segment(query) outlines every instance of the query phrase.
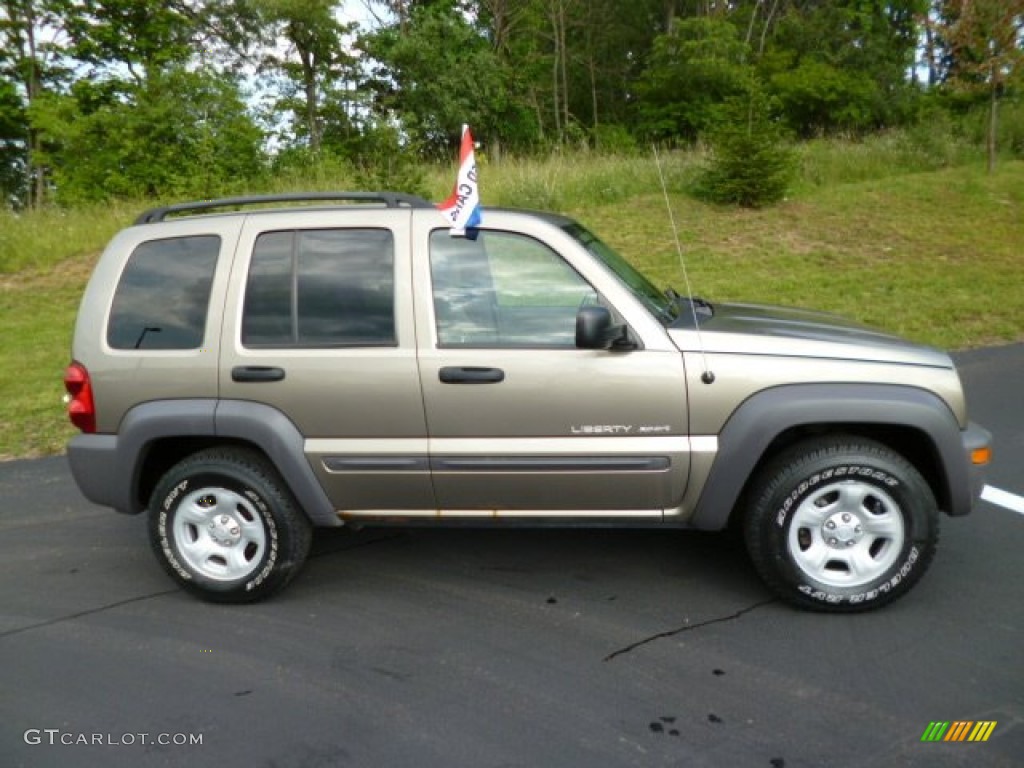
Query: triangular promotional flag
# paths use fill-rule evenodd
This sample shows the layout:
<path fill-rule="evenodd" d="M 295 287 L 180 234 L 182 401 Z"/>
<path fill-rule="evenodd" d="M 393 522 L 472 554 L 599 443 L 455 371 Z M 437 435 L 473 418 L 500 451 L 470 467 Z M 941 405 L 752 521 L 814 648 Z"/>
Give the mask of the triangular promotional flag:
<path fill-rule="evenodd" d="M 451 196 L 437 207 L 448 222 L 453 236 L 465 235 L 466 229 L 478 227 L 481 221 L 481 209 L 473 139 L 468 126 L 464 124 L 462 130 L 460 153 L 460 163 L 457 177 Z"/>

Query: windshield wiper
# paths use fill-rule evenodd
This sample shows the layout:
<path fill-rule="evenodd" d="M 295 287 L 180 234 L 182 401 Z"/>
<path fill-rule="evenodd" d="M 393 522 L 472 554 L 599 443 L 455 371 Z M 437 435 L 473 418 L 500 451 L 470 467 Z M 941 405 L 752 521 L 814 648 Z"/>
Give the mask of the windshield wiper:
<path fill-rule="evenodd" d="M 714 315 L 714 308 L 712 304 L 700 297 L 690 297 L 689 300 L 699 311 L 704 311 L 709 315 Z"/>
<path fill-rule="evenodd" d="M 684 305 L 690 305 L 688 314 L 692 315 L 694 311 L 702 315 L 713 316 L 714 312 L 714 308 L 712 304 L 700 297 L 685 297 L 681 295 L 672 287 L 667 287 L 664 291 L 665 296 L 672 301 L 676 308 L 678 313 L 683 313 Z"/>

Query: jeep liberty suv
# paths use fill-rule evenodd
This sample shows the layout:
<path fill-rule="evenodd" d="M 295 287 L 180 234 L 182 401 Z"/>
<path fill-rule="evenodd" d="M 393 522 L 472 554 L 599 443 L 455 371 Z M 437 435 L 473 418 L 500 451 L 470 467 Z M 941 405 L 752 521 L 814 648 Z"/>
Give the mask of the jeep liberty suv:
<path fill-rule="evenodd" d="M 130 514 L 147 512 L 152 549 L 173 580 L 200 598 L 230 603 L 260 599 L 283 587 L 303 565 L 316 526 L 522 522 L 721 529 L 732 523 L 742 529 L 753 564 L 770 589 L 789 602 L 810 609 L 851 612 L 887 603 L 911 589 L 933 560 L 940 513 L 967 515 L 981 489 L 991 435 L 968 421 L 960 379 L 949 356 L 829 315 L 793 309 L 709 303 L 657 289 L 624 259 L 574 220 L 548 213 L 487 209 L 481 227 L 455 238 L 432 203 L 400 193 L 340 193 L 251 197 L 189 203 L 150 210 L 112 240 L 100 259 L 82 300 L 65 380 L 70 418 L 82 431 L 69 442 L 68 457 L 76 482 L 88 500 Z"/>

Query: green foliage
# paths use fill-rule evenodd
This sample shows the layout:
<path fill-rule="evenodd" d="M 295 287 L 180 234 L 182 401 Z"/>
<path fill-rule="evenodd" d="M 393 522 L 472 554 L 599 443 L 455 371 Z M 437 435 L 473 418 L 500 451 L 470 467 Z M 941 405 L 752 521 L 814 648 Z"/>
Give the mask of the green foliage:
<path fill-rule="evenodd" d="M 655 138 L 681 137 L 693 141 L 704 131 L 720 120 L 724 102 L 750 92 L 753 85 L 753 70 L 746 62 L 748 52 L 746 44 L 739 39 L 737 30 L 730 22 L 710 17 L 699 17 L 675 21 L 670 32 L 656 38 L 650 61 L 637 82 L 638 112 L 642 133 Z"/>
<path fill-rule="evenodd" d="M 4 278 L 23 271 L 47 271 L 63 260 L 95 255 L 120 228 L 127 226 L 142 207 L 138 202 L 132 206 L 116 203 L 90 204 L 70 209 L 49 206 L 29 211 L 13 212 L 0 209 L 0 286 Z"/>
<path fill-rule="evenodd" d="M 897 175 L 920 173 L 961 166 L 980 161 L 984 155 L 980 147 L 965 141 L 948 121 L 938 121 L 933 125 L 922 124 L 906 129 L 900 129 L 853 139 L 826 137 L 802 143 L 796 148 L 799 169 L 794 186 L 795 191 L 803 192 L 822 187 L 853 184 L 889 178 Z"/>
<path fill-rule="evenodd" d="M 329 110 L 328 96 L 337 94 L 335 84 L 355 75 L 355 58 L 346 51 L 343 38 L 353 30 L 337 20 L 338 0 L 253 0 L 258 16 L 266 24 L 265 41 L 273 50 L 263 57 L 263 68 L 283 76 L 281 97 L 276 101 L 275 110 L 291 113 L 291 140 L 306 143 L 314 153 L 319 151 L 325 130 L 325 111 Z M 344 111 L 331 113 L 335 120 L 348 121 Z M 288 47 L 283 53 L 277 50 L 279 38 L 287 41 Z"/>
<path fill-rule="evenodd" d="M 863 130 L 872 123 L 874 116 L 872 108 L 876 93 L 875 85 L 855 72 L 845 71 L 824 62 L 808 59 L 795 68 L 775 75 L 771 81 L 771 90 L 779 101 L 790 125 L 800 136 L 807 138 L 817 135 L 845 131 Z"/>
<path fill-rule="evenodd" d="M 724 119 L 709 134 L 711 153 L 710 162 L 696 183 L 698 194 L 711 202 L 730 204 L 753 208 L 777 202 L 783 199 L 794 177 L 796 166 L 793 151 L 784 144 L 780 130 L 768 113 L 767 104 L 763 97 L 753 96 L 743 100 L 734 100 L 728 104 Z"/>
<path fill-rule="evenodd" d="M 625 126 L 616 124 L 606 125 L 602 124 L 597 126 L 592 130 L 593 144 L 597 151 L 606 154 L 635 154 L 639 149 L 636 139 Z"/>
<path fill-rule="evenodd" d="M 537 132 L 530 112 L 516 93 L 516 73 L 504 65 L 489 43 L 462 13 L 443 3 L 415 6 L 407 21 L 380 29 L 361 40 L 362 48 L 379 63 L 372 85 L 377 92 L 379 108 L 403 114 L 405 127 L 426 154 L 437 159 L 446 158 L 459 139 L 463 122 L 471 125 L 477 138 L 490 142 L 498 140 L 510 146 L 526 146 Z"/>
<path fill-rule="evenodd" d="M 315 153 L 307 146 L 287 146 L 276 153 L 271 160 L 271 172 L 265 183 L 257 187 L 258 191 L 271 192 L 331 191 L 355 189 L 359 186 L 355 181 L 355 172 L 350 162 L 327 147 Z"/>
<path fill-rule="evenodd" d="M 394 126 L 380 123 L 365 127 L 347 146 L 347 155 L 352 158 L 357 186 L 364 189 L 377 189 L 403 191 L 424 196 L 429 194 L 426 185 L 424 166 L 419 162 L 416 148 L 404 141 Z"/>
<path fill-rule="evenodd" d="M 758 64 L 761 77 L 780 102 L 789 125 L 805 138 L 839 132 L 865 132 L 904 124 L 912 119 L 919 93 L 907 77 L 913 66 L 920 33 L 919 22 L 927 13 L 928 0 L 899 0 L 883 3 L 860 0 L 837 0 L 829 3 L 801 4 L 780 17 L 773 40 Z"/>
<path fill-rule="evenodd" d="M 184 4 L 162 0 L 104 0 L 104 2 L 88 2 L 75 13 L 66 16 L 66 29 L 72 41 L 71 52 L 77 59 L 90 65 L 94 73 L 98 71 L 113 79 L 122 79 L 124 69 L 136 83 L 141 82 L 151 73 L 184 63 L 191 57 L 193 38 L 196 33 L 195 17 Z"/>
<path fill-rule="evenodd" d="M 163 73 L 151 73 L 145 84 L 126 86 L 122 92 L 98 98 L 95 90 L 87 86 L 68 96 L 47 95 L 32 106 L 32 119 L 48 141 L 49 149 L 40 157 L 53 168 L 59 201 L 69 203 L 112 198 L 207 197 L 220 194 L 263 174 L 262 134 L 249 115 L 236 85 L 227 77 L 213 72 L 173 69 Z"/>
<path fill-rule="evenodd" d="M 1000 146 L 1005 147 L 1017 158 L 1024 158 L 1024 93 L 1023 96 L 1011 101 L 1004 101 L 1000 112 L 999 127 L 999 138 Z"/>
<path fill-rule="evenodd" d="M 274 187 L 301 190 L 391 190 L 423 195 L 430 195 L 425 183 L 426 168 L 418 159 L 415 149 L 403 144 L 402 138 L 394 127 L 386 125 L 368 125 L 355 132 L 344 141 L 332 141 L 316 152 L 307 147 L 287 147 L 275 156 L 272 166 Z"/>
<path fill-rule="evenodd" d="M 13 83 L 6 80 L 0 80 L 0 209 L 11 206 L 23 197 L 25 181 L 24 168 L 27 157 L 27 123 L 24 105 Z"/>
<path fill-rule="evenodd" d="M 652 139 L 673 146 L 696 145 L 721 121 L 729 102 L 762 90 L 773 98 L 780 120 L 801 138 L 889 136 L 900 127 L 901 151 L 920 165 L 945 152 L 945 164 L 958 162 L 970 140 L 1020 154 L 1024 136 L 1014 99 L 1019 98 L 1024 0 L 877 0 L 688 2 L 657 0 L 366 0 L 382 19 L 359 30 L 340 21 L 344 0 L 21 0 L 0 3 L 0 205 L 39 206 L 52 199 L 81 200 L 120 196 L 216 194 L 239 187 L 263 186 L 258 167 L 275 162 L 288 174 L 346 178 L 352 184 L 416 187 L 421 183 L 413 160 L 449 161 L 464 122 L 471 125 L 489 160 L 545 150 L 582 149 L 629 155 Z M 919 47 L 937 87 L 924 90 L 912 81 Z M 250 77 L 255 68 L 260 93 L 241 96 L 228 73 Z M 955 115 L 951 132 L 932 131 L 929 123 L 949 125 L 935 109 Z M 255 120 L 274 136 L 262 148 L 252 124 Z M 558 198 L 541 184 L 530 196 L 537 201 Z M 976 119 L 979 103 L 988 110 L 988 133 Z M 187 83 L 185 72 L 205 79 L 208 84 Z"/>

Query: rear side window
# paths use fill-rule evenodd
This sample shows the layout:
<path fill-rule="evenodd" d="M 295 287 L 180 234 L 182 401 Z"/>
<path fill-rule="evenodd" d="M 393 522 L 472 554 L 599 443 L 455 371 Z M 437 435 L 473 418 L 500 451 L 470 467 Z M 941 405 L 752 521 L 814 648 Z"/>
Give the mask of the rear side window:
<path fill-rule="evenodd" d="M 220 236 L 206 235 L 155 240 L 140 244 L 129 257 L 116 289 L 107 328 L 107 344 L 114 349 L 194 349 L 200 347 L 203 341 L 212 283 L 221 243 Z"/>
<path fill-rule="evenodd" d="M 303 347 L 392 346 L 396 344 L 394 313 L 394 248 L 392 232 L 380 229 L 325 229 L 265 233 L 257 238 L 248 275 L 242 322 L 242 343 L 248 347 Z"/>

